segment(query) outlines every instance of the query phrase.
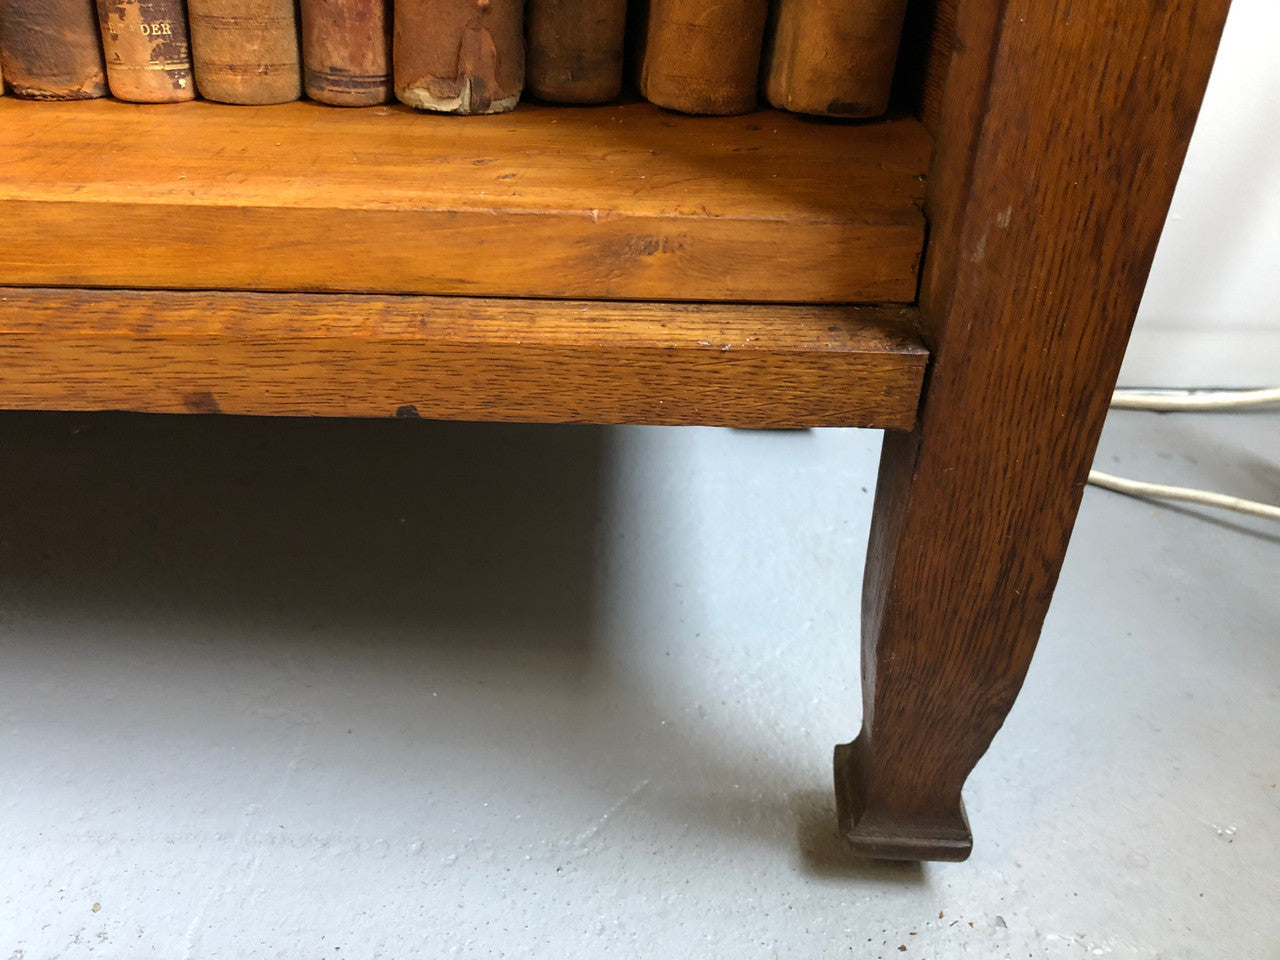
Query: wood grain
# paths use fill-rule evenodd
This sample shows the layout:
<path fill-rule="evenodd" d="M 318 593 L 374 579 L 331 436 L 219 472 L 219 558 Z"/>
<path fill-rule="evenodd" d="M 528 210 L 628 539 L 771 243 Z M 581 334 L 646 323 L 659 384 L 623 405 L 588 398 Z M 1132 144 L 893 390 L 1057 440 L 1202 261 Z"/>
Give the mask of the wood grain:
<path fill-rule="evenodd" d="M 1107 0 L 1078 0 L 1050 11 L 1033 0 L 961 0 L 930 188 L 931 241 L 923 280 L 922 309 L 934 355 L 917 429 L 885 436 L 863 597 L 863 729 L 857 741 L 836 751 L 836 773 L 842 835 L 853 850 L 877 857 L 963 859 L 972 843 L 961 803 L 961 786 L 1002 723 L 1022 683 L 1051 598 L 1126 343 L 1212 63 L 1228 0 L 1170 0 L 1157 4 L 1117 4 Z"/>
<path fill-rule="evenodd" d="M 399 106 L 336 111 L 306 102 L 252 109 L 201 102 L 158 106 L 116 103 L 34 104 L 0 99 L 0 207 L 7 223 L 0 275 L 9 284 L 467 294 L 627 299 L 825 302 L 911 302 L 923 243 L 922 199 L 931 140 L 915 119 L 864 125 L 821 125 L 771 110 L 739 118 L 680 118 L 640 102 L 584 110 L 529 104 L 510 114 L 466 119 L 419 115 Z"/>
<path fill-rule="evenodd" d="M 0 408 L 351 416 L 418 416 L 441 419 L 611 423 L 714 424 L 745 427 L 908 426 L 913 422 L 927 355 L 911 330 L 915 312 L 909 308 L 647 304 L 454 298 L 73 290 L 0 288 L 0 350 L 6 371 L 0 385 Z"/>

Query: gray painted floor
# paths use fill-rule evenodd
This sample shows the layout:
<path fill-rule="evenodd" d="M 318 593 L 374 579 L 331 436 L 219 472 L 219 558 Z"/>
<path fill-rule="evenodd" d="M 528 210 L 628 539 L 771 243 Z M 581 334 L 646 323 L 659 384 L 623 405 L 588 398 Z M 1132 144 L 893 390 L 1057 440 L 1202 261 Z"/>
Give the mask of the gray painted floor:
<path fill-rule="evenodd" d="M 0 958 L 371 957 L 980 957 L 1273 958 L 1280 955 L 1280 529 L 1090 490 L 1043 640 L 1020 701 L 966 791 L 977 847 L 968 864 L 915 866 L 848 861 L 835 848 L 829 748 L 856 733 L 858 586 L 880 437 L 867 431 L 795 433 L 3 414 L 0 431 Z M 1114 414 L 1098 460 L 1104 470 L 1280 499 L 1280 415 L 1174 416 Z"/>

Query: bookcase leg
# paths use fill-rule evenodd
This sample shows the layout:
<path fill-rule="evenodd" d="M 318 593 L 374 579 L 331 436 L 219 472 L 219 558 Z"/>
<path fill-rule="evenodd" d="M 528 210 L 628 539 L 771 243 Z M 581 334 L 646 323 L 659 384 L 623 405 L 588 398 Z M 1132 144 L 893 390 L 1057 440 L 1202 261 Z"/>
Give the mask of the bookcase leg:
<path fill-rule="evenodd" d="M 974 521 L 992 520 L 989 536 L 1003 538 L 1001 518 L 992 514 L 1002 497 L 988 486 L 951 485 L 937 451 L 922 443 L 920 432 L 885 434 L 862 600 L 863 726 L 858 738 L 835 749 L 835 779 L 840 834 L 847 848 L 861 855 L 892 859 L 964 860 L 973 845 L 960 789 L 1005 719 L 1025 675 L 1066 543 L 1070 525 L 1058 530 L 1053 548 L 1038 545 L 1033 568 L 1019 569 L 1006 553 L 1003 570 L 994 570 L 977 555 L 965 560 L 964 551 L 999 550 L 1001 543 L 982 544 L 971 528 Z"/>
<path fill-rule="evenodd" d="M 930 245 L 922 276 L 921 307 L 933 358 L 915 430 L 886 433 L 863 590 L 863 728 L 855 741 L 836 749 L 835 772 L 841 836 L 852 850 L 870 857 L 963 860 L 972 846 L 960 789 L 1009 712 L 1025 675 L 1052 595 L 1127 340 L 1197 113 L 1227 9 L 1227 0 L 1170 0 L 1157 4 L 1078 0 L 1053 13 L 1034 0 L 966 0 L 957 5 L 956 30 L 928 188 Z"/>

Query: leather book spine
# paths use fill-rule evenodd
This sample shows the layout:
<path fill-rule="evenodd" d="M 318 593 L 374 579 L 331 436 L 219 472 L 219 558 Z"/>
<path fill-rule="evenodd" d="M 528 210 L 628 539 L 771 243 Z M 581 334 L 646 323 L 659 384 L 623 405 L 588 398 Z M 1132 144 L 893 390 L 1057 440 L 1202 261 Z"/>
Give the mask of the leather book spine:
<path fill-rule="evenodd" d="M 194 99 L 195 91 L 185 10 L 181 0 L 96 0 L 108 81 L 112 96 L 130 102 L 179 102 Z"/>
<path fill-rule="evenodd" d="M 0 72 L 15 95 L 27 99 L 73 100 L 102 97 L 108 93 L 94 0 L 0 0 Z"/>
<path fill-rule="evenodd" d="M 301 0 L 300 11 L 305 90 L 308 97 L 319 102 L 340 106 L 361 106 L 385 103 L 391 95 L 391 21 L 390 0 Z"/>
<path fill-rule="evenodd" d="M 766 99 L 775 107 L 796 112 L 835 117 L 874 117 L 886 111 L 906 9 L 906 0 L 775 0 L 770 36 L 765 49 L 763 74 Z"/>
<path fill-rule="evenodd" d="M 297 23 L 294 0 L 188 0 L 188 16 L 196 85 L 200 94 L 208 99 L 227 103 L 259 105 L 292 101 L 301 97 L 302 86 Z"/>
<path fill-rule="evenodd" d="M 526 15 L 527 87 L 532 94 L 544 100 L 565 103 L 602 103 L 616 98 L 621 90 L 626 12 L 626 0 L 528 0 Z"/>
<path fill-rule="evenodd" d="M 463 114 L 484 114 L 512 110 L 518 101 L 524 84 L 523 0 L 394 0 L 394 73 L 396 97 L 416 109 Z"/>
<path fill-rule="evenodd" d="M 767 0 L 649 0 L 648 8 L 637 24 L 643 35 L 637 39 L 641 55 L 638 85 L 642 96 L 660 106 L 691 114 L 728 115 L 746 112 L 756 107 L 760 58 L 768 6 Z"/>

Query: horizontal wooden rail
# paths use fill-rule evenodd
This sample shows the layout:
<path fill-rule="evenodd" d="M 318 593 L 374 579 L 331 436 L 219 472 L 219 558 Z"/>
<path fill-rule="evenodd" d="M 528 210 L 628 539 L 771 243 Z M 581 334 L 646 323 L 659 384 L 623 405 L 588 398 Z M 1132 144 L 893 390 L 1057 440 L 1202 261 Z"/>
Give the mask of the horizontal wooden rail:
<path fill-rule="evenodd" d="M 0 288 L 0 408 L 348 416 L 419 416 L 440 419 L 607 423 L 708 424 L 744 427 L 868 426 L 906 429 L 913 425 L 928 354 L 914 333 L 914 309 L 898 307 L 640 303 L 366 295 L 329 295 L 27 288 Z"/>

